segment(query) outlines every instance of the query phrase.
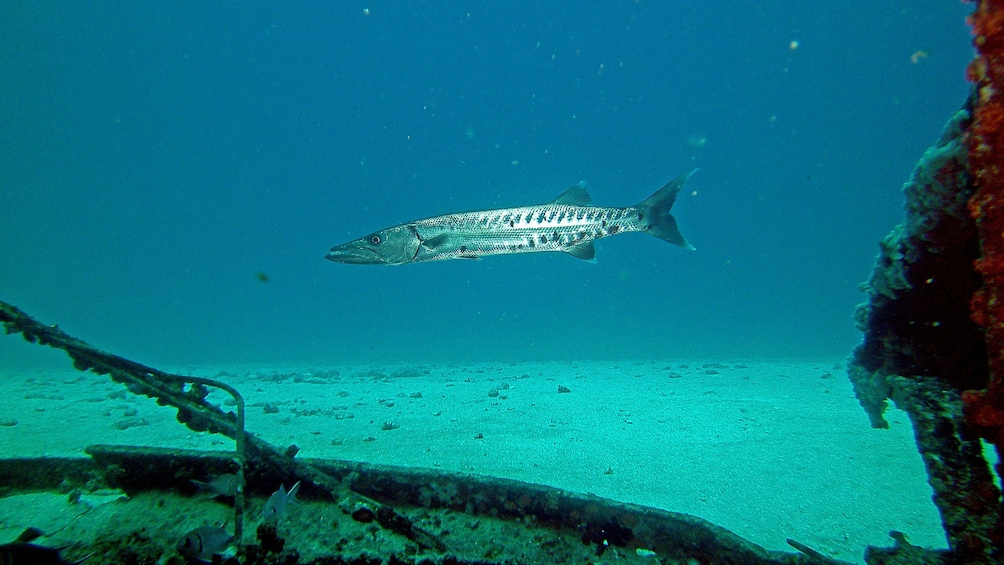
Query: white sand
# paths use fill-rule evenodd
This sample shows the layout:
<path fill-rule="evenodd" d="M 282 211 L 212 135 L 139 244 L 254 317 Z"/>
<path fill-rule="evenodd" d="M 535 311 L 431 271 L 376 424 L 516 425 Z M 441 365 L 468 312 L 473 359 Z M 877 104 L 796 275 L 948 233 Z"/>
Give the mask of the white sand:
<path fill-rule="evenodd" d="M 248 430 L 281 447 L 296 443 L 303 457 L 333 458 L 481 473 L 540 483 L 699 516 L 770 549 L 791 550 L 784 540 L 790 537 L 833 557 L 859 563 L 866 544 L 890 546 L 889 530 L 903 530 L 913 544 L 945 548 L 944 536 L 906 414 L 890 408 L 891 430 L 872 430 L 837 362 L 731 362 L 705 367 L 710 362 L 673 360 L 656 362 L 450 365 L 397 367 L 339 367 L 306 369 L 230 369 L 222 379 L 241 390 L 248 402 Z M 224 449 L 233 445 L 226 437 L 192 433 L 174 421 L 174 411 L 130 394 L 109 379 L 88 373 L 46 371 L 7 374 L 0 406 L 0 444 L 4 456 L 78 455 L 86 445 L 97 443 Z M 220 368 L 177 371 L 212 378 Z M 147 424 L 121 429 L 115 426 L 129 419 Z M 223 403 L 224 396 L 213 393 L 209 399 Z M 279 409 L 266 414 L 265 402 Z M 276 382 L 275 373 L 291 375 Z M 572 392 L 559 394 L 559 384 Z"/>

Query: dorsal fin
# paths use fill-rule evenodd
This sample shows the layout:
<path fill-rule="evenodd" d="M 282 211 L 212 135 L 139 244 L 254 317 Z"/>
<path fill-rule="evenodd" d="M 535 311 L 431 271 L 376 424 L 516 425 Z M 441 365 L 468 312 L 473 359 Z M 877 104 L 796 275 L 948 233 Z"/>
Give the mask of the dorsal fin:
<path fill-rule="evenodd" d="M 571 205 L 578 206 L 587 206 L 591 204 L 591 199 L 585 188 L 586 183 L 583 180 L 571 187 L 554 199 L 553 204 Z"/>

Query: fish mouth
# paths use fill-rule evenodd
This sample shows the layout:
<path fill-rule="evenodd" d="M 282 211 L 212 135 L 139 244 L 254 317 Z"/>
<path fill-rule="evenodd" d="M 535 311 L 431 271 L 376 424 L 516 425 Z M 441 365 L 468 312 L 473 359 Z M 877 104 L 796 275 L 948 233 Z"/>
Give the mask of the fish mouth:
<path fill-rule="evenodd" d="M 383 264 L 386 262 L 381 258 L 372 250 L 364 247 L 350 246 L 337 246 L 331 248 L 325 257 L 328 260 L 339 263 L 350 264 Z"/>

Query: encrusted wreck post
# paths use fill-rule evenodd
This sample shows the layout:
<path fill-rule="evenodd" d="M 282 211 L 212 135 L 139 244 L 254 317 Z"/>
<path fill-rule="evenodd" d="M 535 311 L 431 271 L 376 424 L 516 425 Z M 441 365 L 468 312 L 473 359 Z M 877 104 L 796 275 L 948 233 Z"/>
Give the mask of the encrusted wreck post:
<path fill-rule="evenodd" d="M 968 68 L 968 78 L 975 84 L 975 96 L 973 122 L 967 136 L 968 156 L 976 190 L 969 203 L 969 210 L 978 229 L 981 255 L 974 267 L 982 276 L 983 285 L 974 295 L 971 303 L 972 319 L 983 328 L 988 355 L 988 382 L 963 393 L 966 420 L 985 439 L 994 445 L 999 457 L 1004 454 L 1004 94 L 1001 90 L 1004 86 L 1004 0 L 981 0 L 970 19 L 977 55 Z M 1004 506 L 1000 506 L 992 538 L 1000 551 L 1004 547 Z M 1004 468 L 998 464 L 997 475 L 1004 478 Z"/>
<path fill-rule="evenodd" d="M 911 417 L 918 449 L 924 461 L 953 559 L 968 563 L 995 563 L 996 549 L 992 537 L 998 493 L 982 451 L 980 439 L 963 418 L 962 392 L 987 385 L 986 351 L 981 328 L 969 317 L 969 302 L 982 281 L 972 265 L 980 253 L 976 228 L 966 209 L 972 193 L 964 140 L 971 116 L 968 108 L 959 111 L 948 123 L 938 143 L 924 154 L 904 188 L 906 219 L 880 243 L 880 255 L 870 281 L 864 286 L 869 300 L 858 308 L 857 322 L 864 335 L 863 343 L 855 349 L 848 371 L 857 396 L 875 428 L 888 428 L 883 413 L 890 398 Z"/>
<path fill-rule="evenodd" d="M 939 145 L 924 156 L 907 188 L 907 221 L 885 239 L 877 267 L 868 287 L 870 302 L 859 310 L 859 321 L 866 338 L 856 350 L 849 373 L 860 401 L 876 427 L 885 427 L 882 415 L 887 397 L 909 412 L 950 545 L 953 560 L 972 564 L 1004 561 L 1004 506 L 983 453 L 981 438 L 995 446 L 999 461 L 1004 454 L 1004 0 L 979 0 L 970 18 L 977 55 L 966 71 L 975 88 L 967 108 L 953 119 Z M 1004 465 L 998 464 L 996 474 L 1004 479 Z"/>
<path fill-rule="evenodd" d="M 859 322 L 866 339 L 855 351 L 849 371 L 858 398 L 876 427 L 885 427 L 882 412 L 889 397 L 910 414 L 954 559 L 972 564 L 1004 561 L 1004 506 L 983 454 L 981 438 L 993 444 L 1000 459 L 1004 452 L 1004 89 L 1004 0 L 979 0 L 970 19 L 977 55 L 966 71 L 975 88 L 968 107 L 953 118 L 939 144 L 925 155 L 907 188 L 907 220 L 883 241 L 880 259 L 868 287 L 869 302 L 859 310 Z M 997 475 L 1004 478 L 1004 466 L 997 464 Z"/>

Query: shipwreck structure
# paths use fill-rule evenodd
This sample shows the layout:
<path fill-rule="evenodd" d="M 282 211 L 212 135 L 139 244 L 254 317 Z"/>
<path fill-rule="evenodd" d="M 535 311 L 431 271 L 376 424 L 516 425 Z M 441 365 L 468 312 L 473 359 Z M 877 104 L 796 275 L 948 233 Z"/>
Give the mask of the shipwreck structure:
<path fill-rule="evenodd" d="M 865 340 L 854 352 L 848 371 L 858 398 L 874 427 L 887 427 L 883 414 L 888 398 L 910 415 L 919 451 L 923 457 L 950 549 L 941 559 L 950 563 L 997 563 L 1004 560 L 1004 508 L 984 449 L 996 449 L 998 461 L 1004 450 L 1004 97 L 1004 1 L 981 0 L 970 19 L 977 55 L 966 71 L 974 86 L 970 99 L 948 124 L 937 144 L 925 153 L 905 187 L 906 219 L 881 242 L 881 252 L 870 281 L 865 285 L 869 301 L 858 308 L 857 321 Z M 997 478 L 1004 476 L 1004 467 L 996 465 Z"/>

